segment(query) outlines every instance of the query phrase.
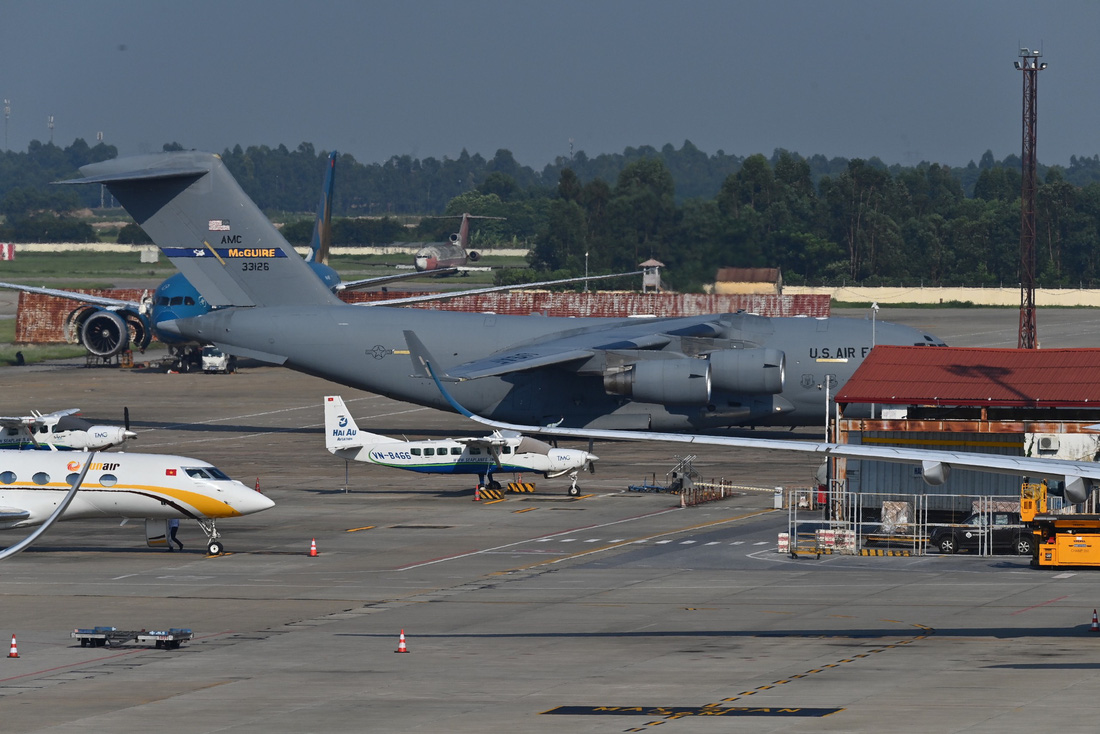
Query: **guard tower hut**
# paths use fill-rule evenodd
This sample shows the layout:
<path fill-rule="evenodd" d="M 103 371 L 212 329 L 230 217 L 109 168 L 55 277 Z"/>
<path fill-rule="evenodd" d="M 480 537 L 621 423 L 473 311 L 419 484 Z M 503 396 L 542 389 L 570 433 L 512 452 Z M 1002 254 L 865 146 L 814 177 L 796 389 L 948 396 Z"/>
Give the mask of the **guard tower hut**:
<path fill-rule="evenodd" d="M 665 265 L 655 259 L 650 259 L 638 265 L 643 271 L 643 293 L 651 292 L 660 293 L 663 289 L 663 285 L 660 276 L 660 269 Z"/>
<path fill-rule="evenodd" d="M 911 347 L 882 345 L 875 347 L 836 396 L 837 440 L 842 443 L 889 445 L 1091 461 L 1100 455 L 1100 432 L 1086 429 L 1100 422 L 1100 349 L 1031 350 Z M 832 475 L 838 486 L 849 491 L 929 495 L 928 509 L 959 511 L 948 495 L 1005 496 L 1007 500 L 1018 499 L 1021 479 L 1010 476 L 955 469 L 939 486 L 927 483 L 918 466 L 838 459 Z"/>

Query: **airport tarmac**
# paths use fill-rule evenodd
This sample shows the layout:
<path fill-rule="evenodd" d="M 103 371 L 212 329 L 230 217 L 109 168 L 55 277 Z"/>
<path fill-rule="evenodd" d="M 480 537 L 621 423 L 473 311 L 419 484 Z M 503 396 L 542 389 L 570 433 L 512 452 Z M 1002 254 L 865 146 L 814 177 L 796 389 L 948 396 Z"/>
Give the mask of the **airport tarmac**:
<path fill-rule="evenodd" d="M 538 493 L 494 503 L 472 501 L 472 482 L 354 464 L 347 468 L 323 449 L 321 397 L 340 392 L 363 429 L 412 437 L 471 435 L 481 430 L 457 416 L 394 401 L 277 368 L 251 368 L 234 375 L 178 375 L 66 365 L 0 369 L 6 412 L 81 407 L 86 417 L 118 421 L 127 405 L 139 438 L 127 448 L 200 457 L 274 498 L 274 510 L 220 524 L 228 554 L 207 558 L 203 536 L 192 522 L 180 527 L 185 553 L 146 549 L 141 526 L 89 521 L 58 524 L 34 549 L 3 562 L 0 572 L 0 639 L 17 634 L 19 657 L 0 660 L 0 729 L 4 732 L 144 732 L 161 726 L 175 732 L 391 732 L 640 731 L 663 725 L 672 734 L 721 731 L 916 732 L 1094 731 L 1098 712 L 1100 634 L 1088 630 L 1100 597 L 1094 571 L 1040 572 L 1018 557 L 790 557 L 774 548 L 787 512 L 773 510 L 769 486 L 807 486 L 816 468 L 811 457 L 701 448 L 696 466 L 705 478 L 726 477 L 766 491 L 683 510 L 674 495 L 630 492 L 626 486 L 667 472 L 684 446 L 641 443 L 597 443 L 597 474 L 582 476 L 583 498 L 567 498 L 568 480 L 535 479 Z M 1011 310 L 890 311 L 890 320 L 924 326 L 952 345 L 1015 346 L 1017 314 Z M 69 631 L 98 624 L 130 629 L 190 626 L 197 638 L 179 650 L 80 647 Z M 1090 310 L 1040 312 L 1040 337 L 1047 346 L 1100 346 L 1100 317 Z M 403 629 L 410 654 L 394 655 Z M 8 531 L 6 545 L 27 531 Z M 320 555 L 307 555 L 314 538 Z"/>

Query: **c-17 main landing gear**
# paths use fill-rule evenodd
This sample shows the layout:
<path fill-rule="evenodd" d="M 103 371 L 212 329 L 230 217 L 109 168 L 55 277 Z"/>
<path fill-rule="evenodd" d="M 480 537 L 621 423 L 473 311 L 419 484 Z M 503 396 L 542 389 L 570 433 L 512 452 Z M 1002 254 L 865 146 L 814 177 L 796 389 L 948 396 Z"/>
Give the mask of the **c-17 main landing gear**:
<path fill-rule="evenodd" d="M 208 540 L 207 551 L 209 555 L 219 555 L 225 552 L 225 548 L 220 539 L 220 535 L 216 527 L 216 519 L 208 520 L 197 520 L 200 527 L 207 536 Z"/>

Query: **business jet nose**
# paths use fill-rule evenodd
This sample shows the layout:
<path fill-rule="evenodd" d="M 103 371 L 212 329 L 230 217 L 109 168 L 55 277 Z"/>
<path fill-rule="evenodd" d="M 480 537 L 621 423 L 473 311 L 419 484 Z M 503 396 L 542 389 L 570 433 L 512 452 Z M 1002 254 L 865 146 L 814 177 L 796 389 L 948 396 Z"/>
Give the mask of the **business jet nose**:
<path fill-rule="evenodd" d="M 254 514 L 271 508 L 275 503 L 270 498 L 240 482 L 236 482 L 236 486 L 231 498 L 226 501 L 231 507 L 242 515 Z"/>

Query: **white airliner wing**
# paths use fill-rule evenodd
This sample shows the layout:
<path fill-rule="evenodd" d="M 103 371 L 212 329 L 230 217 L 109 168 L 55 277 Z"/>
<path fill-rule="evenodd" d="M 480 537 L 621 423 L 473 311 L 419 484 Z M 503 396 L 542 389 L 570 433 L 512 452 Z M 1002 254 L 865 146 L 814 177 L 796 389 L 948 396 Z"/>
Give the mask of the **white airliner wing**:
<path fill-rule="evenodd" d="M 46 295 L 102 306 L 108 308 L 127 308 L 138 311 L 142 308 L 142 304 L 137 302 L 91 295 L 77 292 L 41 287 L 28 286 L 4 282 L 0 282 L 0 287 L 21 291 Z"/>
<path fill-rule="evenodd" d="M 946 477 L 952 468 L 1063 481 L 1066 485 L 1066 497 L 1075 502 L 1083 501 L 1086 493 L 1085 482 L 1100 482 L 1100 463 L 1091 462 L 898 447 L 840 444 L 808 441 L 634 431 L 587 429 L 563 429 L 550 426 L 527 426 L 492 420 L 473 414 L 458 403 L 445 389 L 428 362 L 427 367 L 441 393 L 458 412 L 480 423 L 496 428 L 543 435 L 585 437 L 595 439 L 656 441 L 810 453 L 819 455 L 824 459 L 836 457 L 921 465 L 926 477 Z"/>
<path fill-rule="evenodd" d="M 628 276 L 642 274 L 641 270 L 625 273 L 580 277 L 528 283 L 488 287 L 461 291 L 442 292 L 378 301 L 354 304 L 360 306 L 390 306 L 450 299 L 464 296 L 520 289 L 539 288 L 549 286 Z M 440 271 L 427 271 L 432 274 Z"/>
<path fill-rule="evenodd" d="M 443 275 L 457 272 L 456 268 L 448 268 L 428 273 L 422 272 L 413 272 L 390 275 L 380 276 L 352 281 L 343 281 L 334 288 L 338 291 L 345 290 L 353 290 L 365 288 L 396 281 L 404 280 L 438 274 Z"/>

